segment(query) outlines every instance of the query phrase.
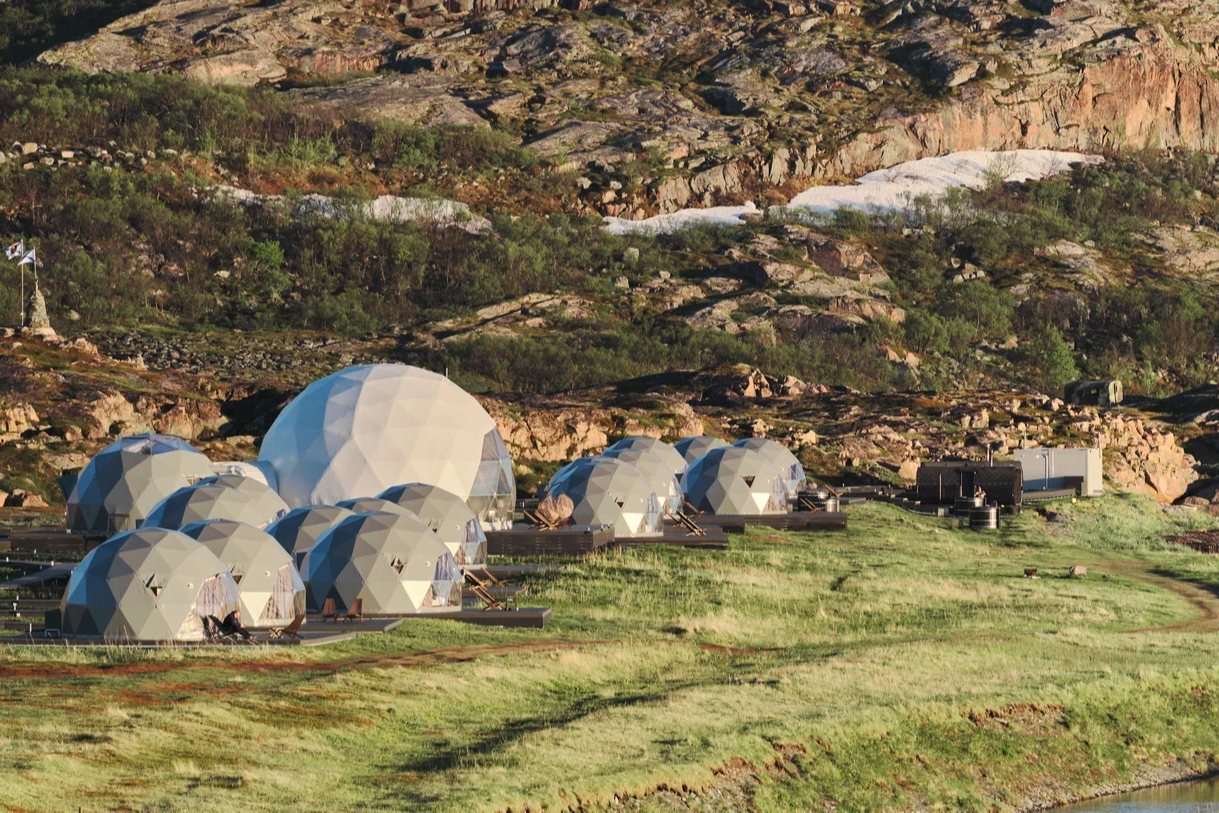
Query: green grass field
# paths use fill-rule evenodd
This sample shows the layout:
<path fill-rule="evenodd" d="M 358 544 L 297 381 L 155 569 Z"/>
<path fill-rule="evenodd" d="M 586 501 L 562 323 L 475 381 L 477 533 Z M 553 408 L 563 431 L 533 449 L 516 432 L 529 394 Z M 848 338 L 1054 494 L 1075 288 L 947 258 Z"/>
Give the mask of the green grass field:
<path fill-rule="evenodd" d="M 1034 793 L 1068 795 L 1180 760 L 1204 772 L 1219 749 L 1219 676 L 1213 656 L 1219 621 L 1219 559 L 1165 544 L 1160 537 L 1201 518 L 1166 513 L 1144 498 L 1110 497 L 1077 505 L 1060 504 L 1058 523 L 1028 511 L 989 537 L 875 504 L 850 509 L 850 531 L 836 534 L 747 533 L 727 551 L 642 549 L 604 554 L 531 579 L 531 603 L 554 607 L 554 622 L 546 631 L 489 629 L 412 619 L 391 633 L 313 649 L 216 648 L 154 651 L 0 647 L 0 810 L 452 810 L 673 809 L 696 788 L 716 788 L 690 801 L 697 809 L 980 810 L 1020 808 Z M 1086 578 L 1067 578 L 1072 563 L 1089 567 Z M 1039 567 L 1041 579 L 1022 578 L 1025 567 Z"/>

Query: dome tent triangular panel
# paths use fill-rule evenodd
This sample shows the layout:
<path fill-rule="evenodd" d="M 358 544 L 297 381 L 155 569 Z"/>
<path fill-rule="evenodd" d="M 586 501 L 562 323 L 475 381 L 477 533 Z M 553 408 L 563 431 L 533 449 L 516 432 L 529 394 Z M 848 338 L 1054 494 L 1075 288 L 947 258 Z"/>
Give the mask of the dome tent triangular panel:
<path fill-rule="evenodd" d="M 469 506 L 457 496 L 439 487 L 420 483 L 395 486 L 381 493 L 380 498 L 394 503 L 412 512 L 434 531 L 450 552 L 459 566 L 467 567 L 485 565 L 487 552 L 487 538 L 477 517 Z"/>
<path fill-rule="evenodd" d="M 179 489 L 160 502 L 146 517 L 142 527 L 154 527 L 178 529 L 186 525 L 211 519 L 228 519 L 244 522 L 260 529 L 265 528 L 273 518 L 248 493 L 217 483 L 207 484 L 197 484 Z"/>
<path fill-rule="evenodd" d="M 696 510 L 710 514 L 733 515 L 751 515 L 787 512 L 787 497 L 784 473 L 766 456 L 754 450 L 733 446 L 715 449 L 702 456 L 690 466 L 683 481 L 687 500 Z"/>
<path fill-rule="evenodd" d="M 566 494 L 572 501 L 574 508 L 569 521 L 573 525 L 610 525 L 618 537 L 653 536 L 663 534 L 661 526 L 662 508 L 660 500 L 644 475 L 632 465 L 612 458 L 592 457 L 579 459 L 558 472 L 548 485 L 546 491 L 551 496 Z"/>
<path fill-rule="evenodd" d="M 341 610 L 348 610 L 361 598 L 364 613 L 375 615 L 404 615 L 460 609 L 462 592 L 460 572 L 452 556 L 433 531 L 419 520 L 400 513 L 375 512 L 348 517 L 324 533 L 307 557 L 305 568 L 308 606 L 315 611 L 320 610 L 326 598 L 334 597 Z"/>
<path fill-rule="evenodd" d="M 683 491 L 670 467 L 661 456 L 644 449 L 636 448 L 632 449 L 606 450 L 600 457 L 619 460 L 635 467 L 643 474 L 661 501 L 662 507 L 675 514 L 681 510 L 684 499 Z"/>
<path fill-rule="evenodd" d="M 294 509 L 266 528 L 266 532 L 274 537 L 293 558 L 298 567 L 303 573 L 304 567 L 304 560 L 309 551 L 322 535 L 337 523 L 355 514 L 347 509 L 335 506 L 318 505 Z"/>
<path fill-rule="evenodd" d="M 417 515 L 407 508 L 391 500 L 377 497 L 363 497 L 354 499 L 344 500 L 337 503 L 337 507 L 343 508 L 356 514 L 380 512 L 399 513 L 418 519 Z"/>
<path fill-rule="evenodd" d="M 508 528 L 516 492 L 511 462 L 492 419 L 474 398 L 446 378 L 419 368 L 393 364 L 375 364 L 348 368 L 314 382 L 289 403 L 268 431 L 260 450 L 260 460 L 275 470 L 281 495 L 291 507 L 324 504 L 375 494 L 402 482 L 429 482 L 452 492 L 468 502 L 488 525 Z M 491 464 L 507 472 L 511 493 L 502 494 L 503 478 L 497 477 L 489 495 L 485 486 L 476 487 L 481 465 L 486 464 L 485 439 L 492 434 L 498 441 Z"/>
<path fill-rule="evenodd" d="M 238 590 L 242 619 L 246 625 L 260 627 L 281 626 L 292 622 L 297 614 L 305 612 L 305 587 L 292 558 L 274 537 L 245 523 L 222 519 L 218 519 L 187 525 L 182 532 L 207 547 L 228 567 Z"/>
<path fill-rule="evenodd" d="M 261 511 L 273 521 L 277 520 L 288 512 L 288 507 L 276 491 L 271 488 L 268 484 L 253 478 L 238 474 L 220 474 L 198 481 L 200 485 L 220 484 L 235 489 L 249 496 L 258 506 Z"/>
<path fill-rule="evenodd" d="M 713 449 L 726 447 L 730 445 L 727 441 L 709 435 L 700 435 L 681 439 L 672 445 L 681 454 L 688 465 L 693 463 L 697 459 Z"/>
<path fill-rule="evenodd" d="M 146 642 L 202 639 L 202 613 L 222 617 L 238 608 L 238 593 L 227 567 L 209 550 L 181 532 L 157 528 L 145 528 L 116 535 L 93 550 L 74 569 L 60 606 L 64 635 Z"/>
<path fill-rule="evenodd" d="M 781 444 L 771 439 L 757 437 L 740 439 L 733 444 L 735 447 L 749 449 L 759 452 L 772 461 L 783 472 L 786 493 L 789 498 L 794 498 L 799 492 L 807 487 L 807 477 L 799 460 L 791 451 Z"/>
<path fill-rule="evenodd" d="M 660 458 L 671 470 L 674 475 L 680 477 L 687 468 L 687 462 L 683 457 L 673 446 L 655 438 L 643 436 L 635 436 L 622 439 L 607 447 L 606 452 L 614 451 L 637 450 L 644 451 Z"/>
<path fill-rule="evenodd" d="M 82 470 L 68 498 L 68 524 L 74 531 L 108 533 L 135 528 L 160 501 L 176 490 L 211 475 L 211 464 L 208 458 L 182 439 L 166 435 L 146 434 L 121 438 L 100 451 Z"/>

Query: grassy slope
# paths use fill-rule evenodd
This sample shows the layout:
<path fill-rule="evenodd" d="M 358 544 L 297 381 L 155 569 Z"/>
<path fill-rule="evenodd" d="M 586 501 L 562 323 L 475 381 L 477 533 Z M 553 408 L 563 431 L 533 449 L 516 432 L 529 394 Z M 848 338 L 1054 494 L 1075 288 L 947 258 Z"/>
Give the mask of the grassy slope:
<path fill-rule="evenodd" d="M 752 804 L 766 811 L 835 803 L 841 809 L 890 809 L 927 804 L 979 809 L 1018 803 L 1032 785 L 1052 780 L 1062 792 L 1129 776 L 1139 765 L 1184 756 L 1199 768 L 1219 745 L 1214 719 L 1219 688 L 1209 621 L 1169 631 L 1122 632 L 1187 622 L 1199 609 L 1153 580 L 1152 568 L 1204 585 L 1219 585 L 1219 560 L 1150 541 L 1174 525 L 1143 499 L 1108 498 L 1063 509 L 1068 522 L 1051 524 L 1027 512 L 997 537 L 980 536 L 877 505 L 853 509 L 849 533 L 817 536 L 751 533 L 723 552 L 637 550 L 594 558 L 533 582 L 536 600 L 554 607 L 556 623 L 545 632 L 485 630 L 444 623 L 410 622 L 394 633 L 315 650 L 89 653 L 0 649 L 0 810 L 50 810 L 65 806 L 208 810 L 251 809 L 521 809 L 607 802 L 614 792 L 643 793 L 661 784 L 699 786 L 716 780 L 713 770 L 737 757 L 763 767 L 782 753 L 793 776 L 756 787 Z M 1092 571 L 1083 581 L 1063 578 L 1065 566 L 1084 561 Z M 1046 578 L 1021 579 L 1026 566 L 1040 567 Z"/>

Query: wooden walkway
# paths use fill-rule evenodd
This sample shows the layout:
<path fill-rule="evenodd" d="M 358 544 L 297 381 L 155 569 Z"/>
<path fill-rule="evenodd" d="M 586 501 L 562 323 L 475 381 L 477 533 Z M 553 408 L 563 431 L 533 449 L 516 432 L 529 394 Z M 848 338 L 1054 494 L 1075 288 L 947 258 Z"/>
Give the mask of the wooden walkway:
<path fill-rule="evenodd" d="M 41 568 L 35 572 L 0 583 L 0 590 L 18 590 L 27 589 L 41 585 L 47 582 L 68 578 L 76 566 L 75 562 L 51 564 L 44 562 L 17 562 L 11 561 L 4 564 L 26 567 L 36 567 Z"/>

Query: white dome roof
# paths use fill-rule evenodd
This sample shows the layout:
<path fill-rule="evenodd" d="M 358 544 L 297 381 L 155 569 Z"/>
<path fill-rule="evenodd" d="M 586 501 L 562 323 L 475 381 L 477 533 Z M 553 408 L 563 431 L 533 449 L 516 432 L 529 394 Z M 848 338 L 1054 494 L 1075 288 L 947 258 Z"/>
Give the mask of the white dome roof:
<path fill-rule="evenodd" d="M 675 476 L 680 477 L 685 471 L 687 467 L 687 460 L 671 445 L 655 438 L 643 436 L 634 436 L 622 439 L 607 447 L 606 452 L 633 450 L 641 450 L 657 457 L 665 463 Z"/>
<path fill-rule="evenodd" d="M 347 368 L 311 384 L 283 410 L 266 435 L 260 450 L 260 461 L 272 466 L 280 494 L 290 507 L 336 503 L 381 492 L 394 485 L 411 482 L 430 483 L 458 495 L 470 505 L 485 526 L 497 528 L 510 526 L 516 491 L 511 459 L 493 420 L 474 398 L 443 376 L 419 368 L 394 364 L 378 364 Z"/>
<path fill-rule="evenodd" d="M 104 533 L 134 529 L 160 501 L 175 491 L 210 475 L 211 463 L 207 457 L 180 438 L 153 433 L 122 438 L 98 452 L 82 471 L 68 499 L 68 524 L 73 530 Z"/>
<path fill-rule="evenodd" d="M 291 556 L 274 537 L 245 523 L 224 519 L 214 519 L 185 526 L 181 532 L 207 547 L 229 570 L 238 591 L 243 623 L 250 626 L 266 627 L 290 624 L 299 613 L 305 613 L 305 587 Z"/>
<path fill-rule="evenodd" d="M 151 642 L 202 640 L 205 636 L 202 618 L 212 616 L 221 619 L 238 608 L 238 592 L 229 570 L 208 548 L 178 531 L 155 528 L 145 528 L 116 535 L 89 553 L 74 569 L 60 605 L 64 633 L 78 637 Z"/>
<path fill-rule="evenodd" d="M 794 497 L 802 490 L 807 488 L 807 477 L 800 461 L 789 449 L 776 441 L 770 439 L 757 437 L 740 439 L 733 444 L 734 447 L 754 450 L 764 455 L 783 471 L 785 489 L 789 497 Z"/>
<path fill-rule="evenodd" d="M 573 525 L 612 525 L 616 537 L 652 536 L 661 534 L 662 503 L 646 477 L 634 466 L 617 459 L 605 457 L 581 458 L 558 472 L 548 485 L 547 491 L 549 495 L 565 494 L 572 500 L 574 508 L 570 520 Z"/>
<path fill-rule="evenodd" d="M 751 515 L 783 513 L 788 509 L 783 470 L 761 452 L 737 446 L 712 449 L 693 463 L 682 480 L 687 500 L 696 510 L 712 514 L 737 515 Z"/>

